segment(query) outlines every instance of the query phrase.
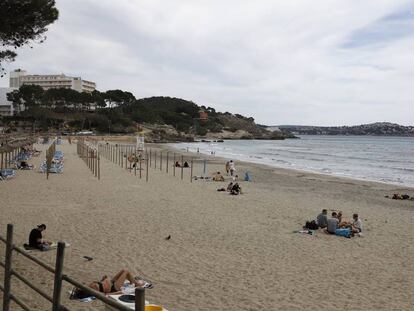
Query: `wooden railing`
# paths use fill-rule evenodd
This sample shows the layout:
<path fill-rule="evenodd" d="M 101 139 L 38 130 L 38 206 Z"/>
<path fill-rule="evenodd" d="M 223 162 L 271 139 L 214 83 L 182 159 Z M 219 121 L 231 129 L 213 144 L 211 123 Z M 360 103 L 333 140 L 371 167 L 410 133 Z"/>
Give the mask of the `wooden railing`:
<path fill-rule="evenodd" d="M 61 304 L 61 296 L 63 280 L 79 288 L 100 300 L 106 305 L 109 305 L 116 310 L 127 311 L 131 311 L 130 308 L 106 296 L 102 293 L 98 292 L 63 273 L 64 264 L 65 242 L 59 242 L 58 245 L 55 267 L 50 266 L 39 259 L 13 244 L 13 224 L 7 224 L 7 235 L 4 239 L 0 234 L 0 241 L 6 243 L 5 262 L 0 262 L 0 266 L 4 268 L 4 284 L 0 285 L 0 289 L 3 293 L 3 311 L 10 311 L 10 302 L 13 301 L 25 311 L 30 311 L 34 310 L 23 300 L 11 291 L 11 281 L 13 276 L 18 279 L 51 303 L 53 311 L 66 311 L 70 309 Z M 54 274 L 54 287 L 52 296 L 34 284 L 28 279 L 14 269 L 13 268 L 13 251 L 23 255 L 35 264 Z M 135 311 L 145 311 L 145 289 L 141 288 L 135 288 Z"/>

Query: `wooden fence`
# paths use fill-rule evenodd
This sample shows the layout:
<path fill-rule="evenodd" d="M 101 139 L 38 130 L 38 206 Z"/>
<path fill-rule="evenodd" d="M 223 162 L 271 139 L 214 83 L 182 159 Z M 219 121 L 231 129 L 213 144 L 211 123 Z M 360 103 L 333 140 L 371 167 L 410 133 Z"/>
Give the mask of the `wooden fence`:
<path fill-rule="evenodd" d="M 78 139 L 77 144 L 77 153 L 84 161 L 95 177 L 97 177 L 99 181 L 100 179 L 101 174 L 100 171 L 100 153 L 98 149 L 87 144 L 86 143 L 83 139 Z"/>
<path fill-rule="evenodd" d="M 13 301 L 25 311 L 30 311 L 35 310 L 11 291 L 11 285 L 12 277 L 15 277 L 51 303 L 53 311 L 66 311 L 70 309 L 61 304 L 62 283 L 65 281 L 81 289 L 94 296 L 105 304 L 110 306 L 116 310 L 126 311 L 130 311 L 131 309 L 106 296 L 102 293 L 98 292 L 67 275 L 63 274 L 64 265 L 65 243 L 60 241 L 58 244 L 55 267 L 50 266 L 22 249 L 13 245 L 13 224 L 7 224 L 7 236 L 5 238 L 0 235 L 0 241 L 6 243 L 5 262 L 0 262 L 0 266 L 4 268 L 4 284 L 0 285 L 0 289 L 3 293 L 3 311 L 10 311 L 10 302 Z M 32 262 L 48 271 L 54 275 L 54 286 L 53 293 L 51 296 L 41 288 L 32 282 L 19 272 L 13 269 L 13 252 L 16 252 L 24 256 Z M 145 289 L 141 288 L 135 288 L 135 311 L 145 311 Z"/>
<path fill-rule="evenodd" d="M 132 173 L 133 171 L 137 176 L 137 170 L 139 173 L 139 179 L 144 178 L 142 173 L 145 169 L 145 178 L 148 183 L 149 177 L 149 168 L 154 170 L 163 172 L 177 176 L 177 170 L 181 180 L 183 180 L 185 176 L 184 172 L 188 170 L 188 178 L 190 182 L 193 182 L 194 172 L 194 164 L 198 162 L 203 165 L 203 170 L 202 175 L 206 175 L 207 160 L 203 159 L 194 159 L 194 157 L 185 156 L 182 154 L 169 151 L 152 150 L 152 148 L 147 148 L 144 150 L 137 150 L 135 145 L 100 143 L 98 145 L 99 153 L 103 155 L 103 157 L 116 164 Z M 176 167 L 176 161 L 180 165 Z M 187 162 L 188 166 L 183 166 Z"/>

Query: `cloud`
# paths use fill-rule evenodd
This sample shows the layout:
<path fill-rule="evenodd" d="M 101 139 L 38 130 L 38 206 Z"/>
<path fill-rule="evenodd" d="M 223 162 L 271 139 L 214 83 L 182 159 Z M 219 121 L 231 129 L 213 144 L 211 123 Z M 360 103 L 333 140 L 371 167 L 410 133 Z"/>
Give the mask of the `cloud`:
<path fill-rule="evenodd" d="M 176 1 L 144 0 L 140 1 L 120 0 L 115 3 L 108 0 L 57 0 L 61 15 L 59 21 L 50 27 L 47 42 L 32 49 L 23 49 L 16 60 L 9 68 L 24 68 L 33 73 L 63 72 L 96 81 L 100 90 L 119 88 L 132 91 L 137 97 L 164 95 L 174 96 L 192 100 L 201 105 L 212 106 L 219 110 L 253 116 L 257 122 L 268 124 L 314 124 L 327 125 L 354 124 L 387 120 L 404 124 L 412 123 L 409 113 L 414 94 L 409 85 L 414 75 L 413 36 L 414 27 L 409 0 L 378 0 L 354 1 L 346 0 L 292 1 L 202 0 L 196 1 L 186 0 Z M 8 82 L 4 79 L 0 81 L 3 85 Z"/>

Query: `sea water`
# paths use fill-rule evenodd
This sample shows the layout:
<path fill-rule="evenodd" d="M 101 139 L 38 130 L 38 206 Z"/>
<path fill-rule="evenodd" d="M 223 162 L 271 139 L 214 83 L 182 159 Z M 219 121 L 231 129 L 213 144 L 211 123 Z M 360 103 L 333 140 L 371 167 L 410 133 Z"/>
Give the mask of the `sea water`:
<path fill-rule="evenodd" d="M 335 136 L 307 135 L 297 139 L 275 140 L 228 140 L 221 143 L 217 142 L 203 142 L 174 144 L 175 148 L 197 152 L 205 154 L 215 154 L 215 156 L 285 168 L 307 171 L 343 177 L 381 182 L 403 186 L 414 186 L 414 137 L 388 137 L 366 136 Z"/>

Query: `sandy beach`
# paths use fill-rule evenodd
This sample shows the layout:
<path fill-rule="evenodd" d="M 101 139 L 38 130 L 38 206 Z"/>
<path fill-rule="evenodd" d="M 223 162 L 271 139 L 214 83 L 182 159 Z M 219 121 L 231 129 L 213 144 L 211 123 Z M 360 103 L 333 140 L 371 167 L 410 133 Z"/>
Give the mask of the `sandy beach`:
<path fill-rule="evenodd" d="M 239 175 L 246 171 L 251 172 L 252 182 L 240 182 L 244 193 L 236 197 L 216 190 L 228 184 L 196 180 L 190 183 L 189 168 L 184 173 L 183 178 L 150 167 L 149 183 L 104 158 L 101 162 L 101 181 L 94 177 L 85 164 L 76 154 L 76 145 L 65 142 L 56 148 L 65 152 L 64 174 L 50 176 L 49 180 L 38 171 L 18 171 L 15 179 L 0 183 L 0 235 L 5 236 L 7 223 L 13 223 L 15 228 L 14 243 L 21 245 L 26 242 L 30 229 L 41 223 L 47 224 L 46 239 L 67 241 L 71 245 L 66 251 L 64 273 L 84 282 L 96 280 L 107 273 L 110 277 L 122 268 L 126 268 L 154 282 L 154 288 L 146 292 L 147 300 L 162 305 L 171 310 L 189 311 L 232 310 L 236 311 L 283 310 L 305 310 L 321 307 L 325 310 L 412 310 L 414 303 L 414 201 L 398 201 L 383 197 L 396 192 L 414 194 L 414 189 L 376 183 L 339 178 L 245 163 L 236 163 Z M 315 236 L 296 233 L 307 220 L 314 219 L 322 208 L 342 211 L 348 220 L 356 211 L 364 222 L 364 236 L 350 239 L 327 235 L 319 230 Z M 52 293 L 54 276 L 30 263 L 20 255 L 14 255 L 16 269 Z M 35 310 L 49 310 L 51 305 L 14 278 L 13 287 Z M 72 288 L 66 283 L 62 299 L 71 310 L 104 310 L 101 302 L 83 303 L 70 301 L 67 292 Z M 210 174 L 217 170 L 224 171 L 224 160 L 210 158 L 208 169 Z M 34 253 L 37 257 L 54 266 L 56 251 Z M 196 161 L 193 174 L 201 176 L 202 164 Z M 37 166 L 44 157 L 44 153 L 29 161 Z M 4 261 L 4 244 L 0 242 L 0 259 Z M 83 260 L 84 255 L 94 257 L 92 261 Z M 46 146 L 34 145 L 37 149 L 45 150 Z M 3 269 L 0 269 L 0 281 L 3 282 Z"/>

